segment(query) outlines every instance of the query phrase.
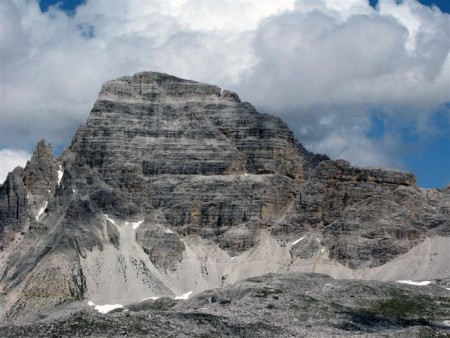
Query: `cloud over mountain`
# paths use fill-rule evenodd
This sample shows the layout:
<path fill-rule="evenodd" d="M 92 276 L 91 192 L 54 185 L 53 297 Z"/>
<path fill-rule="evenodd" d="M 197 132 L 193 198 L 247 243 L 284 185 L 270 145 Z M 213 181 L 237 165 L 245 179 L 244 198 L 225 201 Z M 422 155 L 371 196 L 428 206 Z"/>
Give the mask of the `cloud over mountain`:
<path fill-rule="evenodd" d="M 398 154 L 406 147 L 401 132 L 406 124 L 424 140 L 435 132 L 446 133 L 449 126 L 430 124 L 438 110 L 449 113 L 445 105 L 450 99 L 449 15 L 410 0 L 398 5 L 395 1 L 382 1 L 375 10 L 364 0 L 344 3 L 332 1 L 302 2 L 289 1 L 267 2 L 205 1 L 133 2 L 108 2 L 87 1 L 70 17 L 56 7 L 43 14 L 36 2 L 7 1 L 1 8 L 3 73 L 1 83 L 3 100 L 1 147 L 31 150 L 38 138 L 45 137 L 58 147 L 68 143 L 73 132 L 87 117 L 101 84 L 106 80 L 144 70 L 162 71 L 182 77 L 213 83 L 237 91 L 243 99 L 251 101 L 260 110 L 277 114 L 287 121 L 302 143 L 314 151 L 327 153 L 334 158 L 342 156 L 360 165 L 386 165 L 405 166 Z M 382 119 L 384 128 L 381 132 L 374 125 L 374 115 Z"/>

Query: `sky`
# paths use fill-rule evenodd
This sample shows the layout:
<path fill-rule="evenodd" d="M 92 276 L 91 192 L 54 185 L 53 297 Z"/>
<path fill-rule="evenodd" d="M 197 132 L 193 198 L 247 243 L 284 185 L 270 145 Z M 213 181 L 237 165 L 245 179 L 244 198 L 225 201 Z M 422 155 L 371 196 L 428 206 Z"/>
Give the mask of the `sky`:
<path fill-rule="evenodd" d="M 333 159 L 343 158 L 358 166 L 388 167 L 415 172 L 420 186 L 429 188 L 444 187 L 450 183 L 450 1 L 444 0 L 354 0 L 350 1 L 326 0 L 305 1 L 171 0 L 166 1 L 78 0 L 5 0 L 0 2 L 1 43 L 0 182 L 17 165 L 24 166 L 39 139 L 44 138 L 53 144 L 57 155 L 69 145 L 77 128 L 85 122 L 96 99 L 102 83 L 108 80 L 142 71 L 158 71 L 189 79 L 210 83 L 237 92 L 242 100 L 251 102 L 259 111 L 273 114 L 285 120 L 300 142 L 310 151 L 327 154 Z"/>

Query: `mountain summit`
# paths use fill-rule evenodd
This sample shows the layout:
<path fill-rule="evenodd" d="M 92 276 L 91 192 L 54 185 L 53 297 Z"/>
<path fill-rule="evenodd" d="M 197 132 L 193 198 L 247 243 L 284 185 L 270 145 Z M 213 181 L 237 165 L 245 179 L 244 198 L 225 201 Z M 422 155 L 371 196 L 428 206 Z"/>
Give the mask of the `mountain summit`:
<path fill-rule="evenodd" d="M 345 160 L 332 161 L 325 155 L 312 154 L 303 148 L 283 121 L 271 115 L 258 113 L 252 105 L 241 101 L 237 94 L 214 86 L 159 73 L 145 72 L 105 82 L 86 123 L 78 129 L 69 148 L 57 160 L 46 141 L 39 141 L 33 156 L 24 169 L 16 167 L 0 188 L 0 319 L 23 318 L 66 303 L 127 304 L 155 297 L 186 298 L 208 289 L 226 287 L 244 279 L 269 273 L 318 272 L 337 278 L 426 280 L 450 278 L 450 190 L 426 190 L 417 187 L 415 177 L 410 173 L 388 169 L 354 167 Z"/>

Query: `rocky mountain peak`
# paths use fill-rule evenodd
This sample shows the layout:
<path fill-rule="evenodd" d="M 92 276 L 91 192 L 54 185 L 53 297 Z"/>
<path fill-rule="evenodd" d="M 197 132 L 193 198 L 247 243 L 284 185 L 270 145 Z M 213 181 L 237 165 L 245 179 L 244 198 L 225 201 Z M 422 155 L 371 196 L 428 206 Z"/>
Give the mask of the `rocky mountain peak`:
<path fill-rule="evenodd" d="M 0 188 L 0 240 L 5 250 L 28 226 L 31 219 L 35 219 L 43 213 L 47 206 L 50 196 L 55 193 L 58 177 L 59 165 L 53 154 L 53 150 L 52 146 L 42 139 L 37 143 L 31 159 L 26 164 L 25 169 L 18 167 L 11 173 L 8 176 L 5 182 Z"/>
<path fill-rule="evenodd" d="M 170 98 L 172 100 L 180 100 L 184 101 L 192 99 L 212 100 L 216 98 L 220 97 L 221 91 L 219 87 L 194 81 L 181 79 L 167 74 L 152 72 L 142 72 L 131 76 L 122 77 L 105 83 L 102 87 L 99 96 L 99 100 L 106 100 L 113 101 L 117 100 L 124 101 L 131 101 L 135 100 L 143 102 L 148 101 L 156 101 L 162 98 L 166 101 Z"/>
<path fill-rule="evenodd" d="M 322 272 L 336 277 L 385 279 L 402 278 L 445 278 L 450 270 L 449 259 L 444 259 L 450 233 L 450 195 L 448 190 L 420 190 L 413 174 L 400 171 L 378 168 L 358 168 L 343 160 L 333 161 L 326 156 L 309 152 L 298 142 L 286 124 L 277 117 L 257 112 L 251 104 L 241 101 L 236 94 L 213 85 L 182 79 L 162 73 L 144 72 L 110 81 L 104 84 L 85 124 L 78 129 L 69 148 L 56 160 L 50 145 L 41 140 L 26 168 L 14 170 L 0 188 L 0 238 L 3 244 L 0 251 L 0 318 L 15 318 L 68 302 L 88 302 L 111 304 L 136 302 L 149 297 L 174 297 L 229 285 L 242 279 L 272 272 Z M 423 252 L 423 269 L 416 270 L 417 252 Z"/>
<path fill-rule="evenodd" d="M 24 174 L 24 183 L 31 194 L 35 195 L 48 196 L 48 190 L 53 189 L 58 176 L 59 165 L 53 154 L 53 147 L 43 139 L 41 139 L 36 146 L 31 159 L 26 163 Z"/>
<path fill-rule="evenodd" d="M 68 176 L 72 177 L 79 190 L 90 192 L 92 201 L 105 212 L 132 216 L 147 210 L 162 210 L 165 220 L 173 226 L 182 226 L 193 223 L 201 227 L 221 226 L 225 224 L 236 225 L 252 217 L 275 218 L 282 214 L 303 178 L 303 160 L 298 150 L 295 138 L 284 122 L 275 117 L 258 113 L 250 104 L 241 102 L 236 94 L 226 91 L 222 95 L 219 87 L 181 79 L 161 73 L 140 73 L 108 82 L 103 86 L 85 127 L 77 135 L 67 157 L 76 158 L 76 166 L 65 165 Z M 227 189 L 215 195 L 213 203 L 211 192 L 224 185 L 245 187 L 255 196 L 252 203 L 239 203 L 248 194 L 236 195 L 235 191 Z M 273 196 L 279 196 L 280 200 L 275 207 L 272 201 Z M 104 202 L 114 198 L 114 206 Z M 83 184 L 87 182 L 102 182 L 102 184 Z"/>
<path fill-rule="evenodd" d="M 14 241 L 16 232 L 22 232 L 29 217 L 27 191 L 23 181 L 23 176 L 24 170 L 20 167 L 16 167 L 13 171 L 9 173 L 4 183 L 0 188 L 0 250 L 4 250 L 8 248 L 10 244 Z"/>

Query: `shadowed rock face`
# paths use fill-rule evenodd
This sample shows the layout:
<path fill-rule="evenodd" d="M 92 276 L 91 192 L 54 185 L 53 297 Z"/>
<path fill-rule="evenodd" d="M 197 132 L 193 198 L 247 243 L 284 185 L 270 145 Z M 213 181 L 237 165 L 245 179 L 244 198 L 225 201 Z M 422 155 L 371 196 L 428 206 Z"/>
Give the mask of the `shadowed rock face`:
<path fill-rule="evenodd" d="M 330 257 L 334 258 L 353 268 L 382 265 L 390 261 L 394 258 L 409 251 L 414 245 L 420 242 L 427 236 L 437 235 L 450 236 L 449 211 L 449 195 L 441 192 L 430 193 L 418 191 L 414 187 L 400 186 L 393 190 L 372 196 L 358 203 L 353 204 L 344 210 L 339 218 L 329 226 L 327 241 L 331 246 L 331 252 Z"/>
<path fill-rule="evenodd" d="M 104 84 L 86 125 L 77 135 L 69 152 L 63 158 L 65 170 L 79 194 L 89 194 L 92 205 L 108 214 L 131 217 L 156 212 L 160 213 L 164 225 L 173 227 L 184 233 L 216 238 L 228 228 L 255 218 L 265 221 L 274 221 L 281 217 L 292 204 L 303 177 L 302 159 L 294 136 L 284 123 L 276 117 L 260 114 L 248 103 L 241 103 L 237 95 L 213 86 L 157 73 L 142 73 L 122 78 Z M 141 243 L 148 241 L 139 237 Z"/>
<path fill-rule="evenodd" d="M 7 248 L 14 242 L 16 236 L 23 232 L 30 222 L 30 216 L 42 214 L 47 206 L 46 202 L 51 194 L 56 190 L 58 165 L 57 161 L 53 155 L 53 148 L 42 139 L 37 145 L 30 161 L 27 162 L 25 169 L 18 167 L 13 170 L 8 176 L 5 182 L 0 188 L 0 247 Z"/>
<path fill-rule="evenodd" d="M 15 239 L 15 233 L 21 231 L 28 220 L 28 209 L 27 192 L 23 180 L 23 169 L 19 167 L 13 170 L 13 172 L 9 173 L 4 183 L 0 188 L 0 213 L 1 217 L 0 230 L 0 246 L 2 250 L 6 249 L 9 245 L 9 243 Z"/>
<path fill-rule="evenodd" d="M 269 272 L 322 272 L 337 277 L 382 278 L 379 268 L 398 259 L 412 265 L 413 259 L 407 255 L 412 247 L 436 259 L 429 269 L 420 269 L 420 278 L 447 278 L 450 265 L 444 254 L 434 251 L 445 248 L 450 231 L 450 190 L 425 190 L 417 188 L 413 174 L 389 169 L 357 168 L 342 160 L 332 161 L 325 155 L 312 154 L 299 145 L 290 130 L 279 118 L 259 113 L 248 103 L 243 103 L 236 94 L 211 85 L 180 79 L 166 74 L 146 72 L 124 77 L 105 83 L 86 123 L 79 128 L 69 148 L 56 161 L 50 146 L 41 140 L 25 169 L 15 168 L 0 189 L 0 318 L 16 318 L 69 301 L 90 300 L 100 304 L 129 303 L 156 296 L 175 297 L 190 291 L 198 292 Z M 413 271 L 408 275 L 403 268 L 401 278 L 414 278 Z"/>
<path fill-rule="evenodd" d="M 219 87 L 179 79 L 168 75 L 155 73 L 142 73 L 108 82 L 103 87 L 86 124 L 76 137 L 68 155 L 75 162 L 63 157 L 65 169 L 72 178 L 72 183 L 81 193 L 88 192 L 94 205 L 108 213 L 131 216 L 162 209 L 163 216 L 170 225 L 179 227 L 189 223 L 201 228 L 238 224 L 254 217 L 272 219 L 284 212 L 286 203 L 295 193 L 303 177 L 302 162 L 293 134 L 281 120 L 272 116 L 259 114 L 249 103 L 241 103 L 237 95 L 225 91 L 222 95 Z"/>
<path fill-rule="evenodd" d="M 416 187 L 416 181 L 413 174 L 396 170 L 352 167 L 347 161 L 322 161 L 308 180 L 300 189 L 294 209 L 287 215 L 284 225 L 288 228 L 302 228 L 306 231 L 316 228 L 323 236 L 323 245 L 329 248 L 330 257 L 352 268 L 372 267 L 381 265 L 406 252 L 426 237 L 432 235 L 448 236 L 450 232 L 449 209 L 449 195 L 447 190 L 421 190 Z M 320 247 L 314 245 L 312 252 L 318 251 Z"/>

